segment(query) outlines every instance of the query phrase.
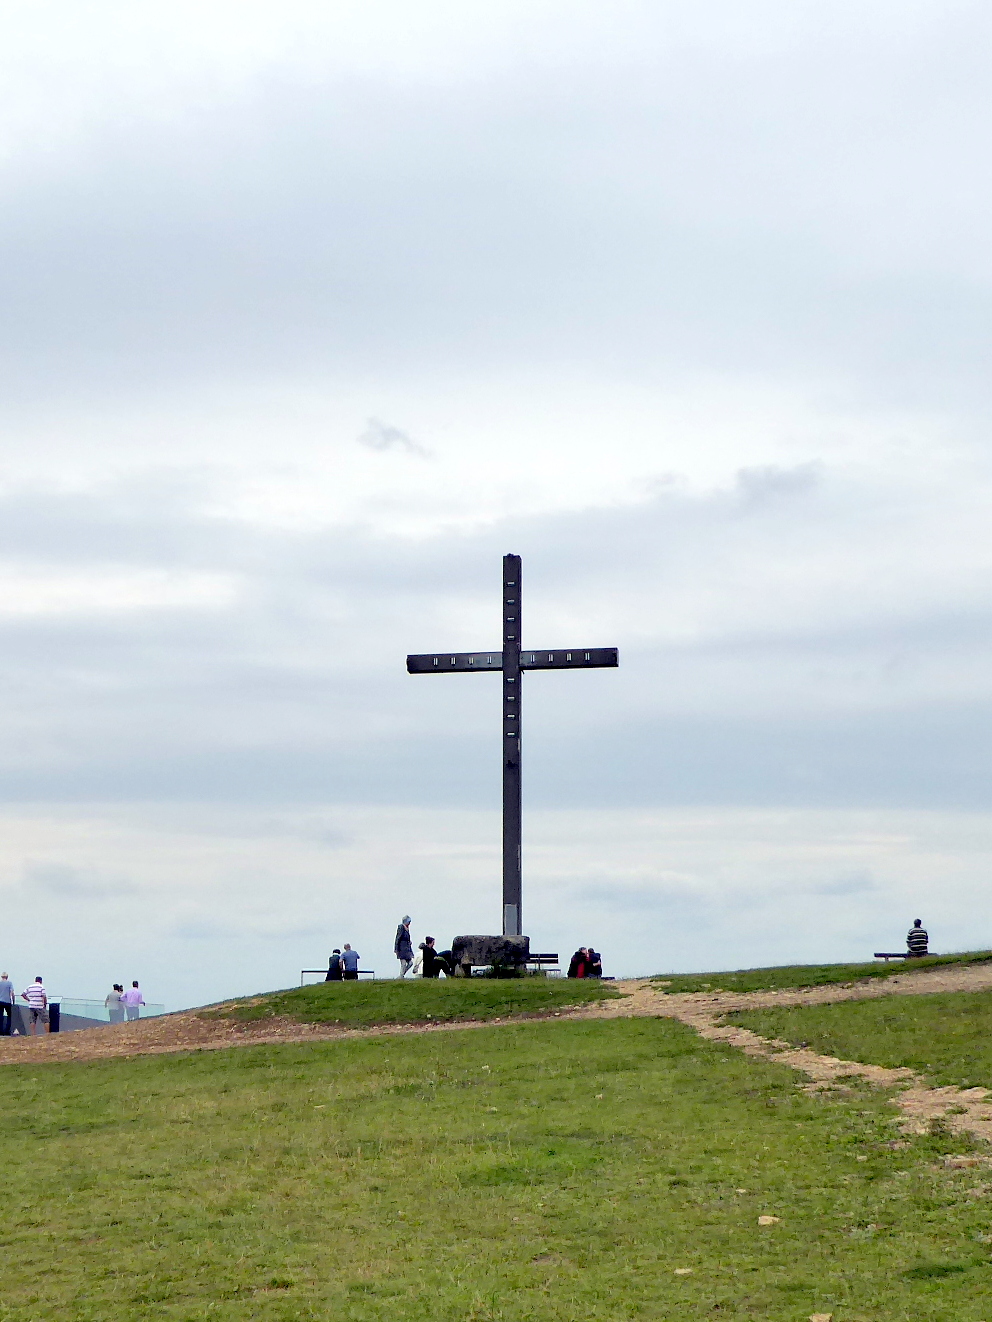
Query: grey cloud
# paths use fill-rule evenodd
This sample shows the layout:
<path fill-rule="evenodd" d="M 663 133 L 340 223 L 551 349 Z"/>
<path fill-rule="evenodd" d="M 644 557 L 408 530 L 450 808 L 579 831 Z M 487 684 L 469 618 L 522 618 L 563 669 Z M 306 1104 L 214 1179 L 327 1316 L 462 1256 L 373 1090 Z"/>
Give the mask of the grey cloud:
<path fill-rule="evenodd" d="M 604 880 L 574 884 L 565 888 L 564 903 L 622 913 L 663 911 L 669 921 L 691 922 L 695 929 L 708 925 L 707 911 L 709 907 L 706 897 L 694 894 L 684 885 L 676 885 L 669 881 L 629 883 L 621 881 L 614 882 Z"/>
<path fill-rule="evenodd" d="M 832 896 L 843 897 L 863 895 L 878 891 L 879 887 L 874 878 L 866 872 L 858 871 L 829 880 L 814 884 L 807 888 L 810 894 L 827 897 Z"/>
<path fill-rule="evenodd" d="M 810 491 L 820 482 L 822 471 L 822 464 L 818 462 L 808 462 L 788 468 L 771 465 L 739 469 L 736 480 L 737 488 L 746 504 L 756 504 L 770 499 L 793 496 Z"/>
<path fill-rule="evenodd" d="M 23 173 L 9 191 L 0 237 L 8 400 L 56 378 L 63 389 L 132 391 L 153 382 L 293 372 L 424 366 L 569 360 L 647 382 L 694 365 L 816 383 L 847 398 L 943 401 L 952 378 L 957 396 L 986 401 L 990 298 L 980 266 L 987 189 L 970 165 L 987 134 L 990 110 L 983 72 L 967 57 L 987 36 L 988 19 L 972 7 L 951 26 L 939 5 L 890 16 L 897 43 L 863 32 L 856 15 L 827 47 L 815 26 L 793 29 L 787 60 L 746 52 L 719 36 L 725 17 L 715 16 L 709 40 L 687 47 L 671 39 L 671 5 L 627 12 L 636 47 L 654 58 L 611 63 L 612 42 L 572 63 L 506 63 L 482 77 L 435 84 L 382 78 L 307 77 L 271 68 L 209 113 L 125 122 L 55 170 Z M 930 92 L 922 97 L 904 74 L 906 60 L 927 66 Z M 785 15 L 773 6 L 757 23 L 775 33 Z"/>
<path fill-rule="evenodd" d="M 34 894 L 49 896 L 57 901 L 84 901 L 100 899 L 115 893 L 125 896 L 128 886 L 126 879 L 119 877 L 113 878 L 96 874 L 91 870 L 57 862 L 35 861 L 25 862 L 22 872 L 21 884 Z"/>
<path fill-rule="evenodd" d="M 407 433 L 393 426 L 386 425 L 374 417 L 368 419 L 367 429 L 357 437 L 357 443 L 374 451 L 383 452 L 393 450 L 423 458 L 430 457 L 430 453 L 426 448 L 409 437 Z"/>
<path fill-rule="evenodd" d="M 275 530 L 206 514 L 188 494 L 165 501 L 107 490 L 73 498 L 9 491 L 3 501 L 5 549 L 29 565 L 182 564 L 235 576 L 234 599 L 217 607 L 0 617 L 0 713 L 9 737 L 0 753 L 0 791 L 10 799 L 312 803 L 337 801 L 482 806 L 498 800 L 498 686 L 486 677 L 409 677 L 402 662 L 407 651 L 492 645 L 458 624 L 461 604 L 490 611 L 493 641 L 499 633 L 499 556 L 510 548 L 524 553 L 528 601 L 524 632 L 542 645 L 621 644 L 619 671 L 529 677 L 527 688 L 527 794 L 535 805 L 675 804 L 987 806 L 992 800 L 992 699 L 983 658 L 992 644 L 992 613 L 974 596 L 889 610 L 889 589 L 856 619 L 835 616 L 832 596 L 809 620 L 739 618 L 716 634 L 662 641 L 637 629 L 666 596 L 704 590 L 715 554 L 736 571 L 741 555 L 753 556 L 754 600 L 795 534 L 833 516 L 838 495 L 826 470 L 811 484 L 792 475 L 766 474 L 754 480 L 776 498 L 756 502 L 742 530 L 737 493 L 664 492 L 638 507 L 511 519 L 481 530 L 405 540 L 353 528 Z M 549 623 L 563 601 L 578 614 L 583 637 L 559 638 Z M 606 619 L 619 585 L 626 591 L 617 636 Z M 859 518 L 871 508 L 859 494 Z"/>

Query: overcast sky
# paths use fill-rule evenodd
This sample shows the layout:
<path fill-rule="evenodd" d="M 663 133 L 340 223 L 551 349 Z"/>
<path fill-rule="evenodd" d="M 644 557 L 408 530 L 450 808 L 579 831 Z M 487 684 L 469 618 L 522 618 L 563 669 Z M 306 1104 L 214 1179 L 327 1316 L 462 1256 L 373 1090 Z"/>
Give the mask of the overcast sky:
<path fill-rule="evenodd" d="M 992 9 L 951 0 L 712 0 L 328 3 L 0 1 L 0 883 L 6 889 L 3 961 L 22 985 L 40 971 L 53 991 L 102 998 L 111 982 L 140 978 L 147 997 L 175 1007 L 294 982 L 348 939 L 377 972 L 391 974 L 394 924 L 410 911 L 416 940 L 499 928 L 499 682 L 495 676 L 408 677 L 406 652 L 499 646 L 501 555 L 524 556 L 526 646 L 619 646 L 620 670 L 528 676 L 525 687 L 525 928 L 542 951 L 596 942 L 613 974 L 871 956 L 922 916 L 938 950 L 992 945 L 992 450 L 990 446 Z"/>

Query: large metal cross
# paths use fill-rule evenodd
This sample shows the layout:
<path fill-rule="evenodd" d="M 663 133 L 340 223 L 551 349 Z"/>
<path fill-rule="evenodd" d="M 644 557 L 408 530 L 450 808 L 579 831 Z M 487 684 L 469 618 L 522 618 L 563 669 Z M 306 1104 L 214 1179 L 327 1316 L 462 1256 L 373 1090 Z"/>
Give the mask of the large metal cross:
<path fill-rule="evenodd" d="M 521 818 L 521 736 L 522 672 L 526 670 L 572 669 L 618 666 L 617 648 L 577 648 L 553 651 L 522 651 L 521 643 L 521 557 L 509 553 L 503 559 L 503 648 L 501 652 L 407 655 L 407 669 L 411 674 L 431 673 L 503 671 L 503 934 L 508 936 L 522 935 Z"/>

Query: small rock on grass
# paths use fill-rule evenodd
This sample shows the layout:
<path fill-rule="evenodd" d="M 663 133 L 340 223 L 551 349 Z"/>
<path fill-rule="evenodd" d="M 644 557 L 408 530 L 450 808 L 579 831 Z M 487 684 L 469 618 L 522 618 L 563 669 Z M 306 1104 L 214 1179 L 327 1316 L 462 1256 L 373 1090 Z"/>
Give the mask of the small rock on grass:
<path fill-rule="evenodd" d="M 683 1276 L 693 1274 L 694 1269 L 685 1267 L 673 1269 L 675 1275 Z"/>
<path fill-rule="evenodd" d="M 780 1222 L 780 1217 L 769 1215 L 763 1215 L 758 1217 L 758 1226 L 769 1226 Z"/>
<path fill-rule="evenodd" d="M 833 1317 L 833 1313 L 816 1313 L 810 1316 L 809 1322 L 832 1322 Z"/>

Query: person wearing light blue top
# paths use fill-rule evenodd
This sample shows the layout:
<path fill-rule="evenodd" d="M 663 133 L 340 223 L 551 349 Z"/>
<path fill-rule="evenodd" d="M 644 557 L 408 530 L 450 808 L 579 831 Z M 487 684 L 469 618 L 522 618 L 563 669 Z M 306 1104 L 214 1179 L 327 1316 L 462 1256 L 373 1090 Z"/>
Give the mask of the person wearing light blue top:
<path fill-rule="evenodd" d="M 14 987 L 7 972 L 3 972 L 0 978 L 0 1035 L 12 1035 L 13 1008 L 15 1003 Z"/>
<path fill-rule="evenodd" d="M 343 980 L 358 980 L 359 961 L 360 957 L 358 953 L 351 948 L 350 944 L 346 942 L 344 945 L 341 959 L 344 969 Z"/>

